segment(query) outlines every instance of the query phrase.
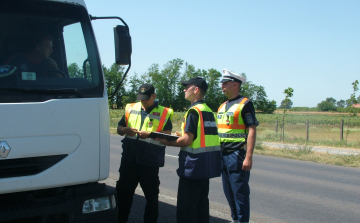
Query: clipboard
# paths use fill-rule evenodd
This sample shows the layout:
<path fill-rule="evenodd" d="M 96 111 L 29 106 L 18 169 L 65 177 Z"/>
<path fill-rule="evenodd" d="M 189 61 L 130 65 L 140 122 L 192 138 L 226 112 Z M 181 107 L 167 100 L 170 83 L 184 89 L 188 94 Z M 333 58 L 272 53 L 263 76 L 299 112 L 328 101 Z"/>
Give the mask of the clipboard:
<path fill-rule="evenodd" d="M 180 136 L 171 135 L 158 132 L 151 132 L 149 136 L 151 138 L 155 138 L 153 139 L 157 138 L 166 139 L 169 141 L 173 141 L 178 139 L 179 137 Z"/>

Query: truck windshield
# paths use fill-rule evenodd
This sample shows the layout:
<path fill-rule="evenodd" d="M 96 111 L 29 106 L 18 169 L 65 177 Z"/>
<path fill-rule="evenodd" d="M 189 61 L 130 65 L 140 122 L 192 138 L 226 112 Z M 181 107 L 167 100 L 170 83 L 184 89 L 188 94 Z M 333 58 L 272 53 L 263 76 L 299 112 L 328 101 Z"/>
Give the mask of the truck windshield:
<path fill-rule="evenodd" d="M 0 37 L 0 103 L 11 103 L 44 101 L 52 99 L 60 99 L 86 97 L 104 97 L 104 81 L 99 57 L 96 44 L 87 11 L 83 6 L 52 1 L 19 1 L 5 1 L 0 1 L 0 29 L 2 33 Z"/>

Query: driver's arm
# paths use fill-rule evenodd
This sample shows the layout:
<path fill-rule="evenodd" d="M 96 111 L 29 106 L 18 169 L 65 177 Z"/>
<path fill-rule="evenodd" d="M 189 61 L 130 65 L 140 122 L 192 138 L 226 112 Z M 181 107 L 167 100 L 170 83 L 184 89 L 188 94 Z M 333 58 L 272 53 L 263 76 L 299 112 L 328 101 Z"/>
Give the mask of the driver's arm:
<path fill-rule="evenodd" d="M 65 77 L 60 71 L 57 65 L 56 61 L 51 58 L 48 58 L 43 61 L 43 68 L 46 70 L 50 70 L 52 71 L 48 71 L 46 75 L 48 77 L 61 77 L 61 78 Z M 55 71 L 58 70 L 59 70 L 59 72 Z"/>

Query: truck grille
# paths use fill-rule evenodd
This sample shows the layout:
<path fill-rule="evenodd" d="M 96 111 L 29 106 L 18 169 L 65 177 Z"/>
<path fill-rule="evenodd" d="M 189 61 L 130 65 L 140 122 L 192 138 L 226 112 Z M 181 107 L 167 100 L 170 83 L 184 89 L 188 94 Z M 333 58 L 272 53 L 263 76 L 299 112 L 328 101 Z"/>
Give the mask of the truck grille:
<path fill-rule="evenodd" d="M 45 222 L 58 223 L 64 223 L 68 222 L 68 215 L 65 210 L 61 210 L 61 208 L 57 208 L 65 205 L 66 201 L 66 195 L 65 194 L 67 190 L 64 186 L 59 188 L 54 188 L 22 192 L 13 193 L 5 194 L 0 194 L 0 222 L 9 223 L 41 223 Z M 69 205 L 71 210 L 72 205 Z"/>
<path fill-rule="evenodd" d="M 3 178 L 17 177 L 33 175 L 37 174 L 45 170 L 54 165 L 67 156 L 66 154 L 61 154 L 63 155 L 58 155 L 38 157 L 22 158 L 16 159 L 12 159 L 0 160 L 0 179 Z"/>

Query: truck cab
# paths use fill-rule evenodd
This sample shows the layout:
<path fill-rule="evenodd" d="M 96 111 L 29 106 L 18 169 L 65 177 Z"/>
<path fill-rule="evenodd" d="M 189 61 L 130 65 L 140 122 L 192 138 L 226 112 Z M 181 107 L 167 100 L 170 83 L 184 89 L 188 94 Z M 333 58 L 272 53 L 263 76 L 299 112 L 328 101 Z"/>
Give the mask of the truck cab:
<path fill-rule="evenodd" d="M 108 97 L 101 62 L 91 22 L 92 18 L 89 14 L 83 0 L 67 1 L 4 0 L 0 2 L 0 121 L 1 125 L 0 132 L 0 222 L 117 222 L 116 192 L 113 188 L 97 182 L 108 178 L 110 154 Z M 127 24 L 114 27 L 116 63 L 130 66 L 131 41 Z M 51 42 L 48 55 L 41 57 L 39 52 L 43 43 L 40 36 L 45 36 L 46 40 Z"/>

